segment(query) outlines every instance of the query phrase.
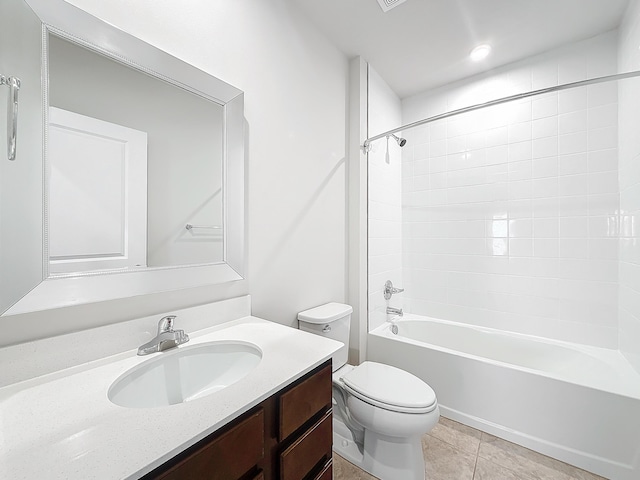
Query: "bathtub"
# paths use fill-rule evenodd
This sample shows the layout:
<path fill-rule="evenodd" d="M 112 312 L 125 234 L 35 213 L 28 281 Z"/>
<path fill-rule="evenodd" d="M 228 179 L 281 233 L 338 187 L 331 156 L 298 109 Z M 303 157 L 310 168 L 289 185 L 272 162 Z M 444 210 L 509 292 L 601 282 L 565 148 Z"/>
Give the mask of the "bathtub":
<path fill-rule="evenodd" d="M 404 318 L 396 322 L 398 333 L 393 335 L 389 324 L 382 325 L 368 334 L 368 359 L 392 365 L 406 370 L 423 379 L 435 390 L 441 410 L 444 416 L 611 479 L 640 480 L 640 377 L 619 352 L 440 320 L 406 313 Z"/>

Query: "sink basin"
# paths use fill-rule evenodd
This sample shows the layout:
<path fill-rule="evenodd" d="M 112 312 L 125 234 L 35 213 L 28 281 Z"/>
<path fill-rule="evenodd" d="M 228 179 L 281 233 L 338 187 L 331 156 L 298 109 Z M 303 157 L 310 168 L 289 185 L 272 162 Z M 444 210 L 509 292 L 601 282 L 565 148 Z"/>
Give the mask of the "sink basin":
<path fill-rule="evenodd" d="M 124 407 L 137 408 L 159 407 L 188 402 L 219 391 L 243 378 L 260 363 L 262 356 L 261 350 L 253 344 L 240 342 L 225 342 L 221 341 L 177 348 L 160 354 L 154 358 L 142 363 L 126 372 L 113 382 L 108 391 L 108 397 L 111 402 Z"/>

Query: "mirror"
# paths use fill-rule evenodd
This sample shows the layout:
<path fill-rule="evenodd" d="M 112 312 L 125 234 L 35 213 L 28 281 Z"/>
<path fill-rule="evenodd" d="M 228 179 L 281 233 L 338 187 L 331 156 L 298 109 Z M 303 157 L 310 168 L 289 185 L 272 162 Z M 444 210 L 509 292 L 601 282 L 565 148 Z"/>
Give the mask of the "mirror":
<path fill-rule="evenodd" d="M 40 161 L 44 172 L 44 204 L 40 207 L 45 240 L 41 245 L 41 268 L 37 286 L 19 301 L 1 298 L 0 311 L 12 314 L 242 279 L 244 268 L 244 183 L 243 92 L 103 22 L 62 0 L 9 0 L 18 8 L 27 3 L 39 18 L 42 42 L 42 87 L 34 81 L 23 83 L 22 93 L 39 88 L 43 106 L 37 114 L 45 134 L 44 157 L 17 155 L 17 160 Z M 8 277 L 20 271 L 21 258 L 7 260 L 1 256 L 0 277 Z M 0 232 L 3 236 L 12 226 L 2 221 Z M 20 111 L 19 130 L 27 113 Z"/>
<path fill-rule="evenodd" d="M 47 160 L 49 199 L 49 275 L 121 268 L 161 267 L 222 262 L 222 160 L 223 106 L 50 33 L 48 39 L 49 93 L 49 128 Z"/>

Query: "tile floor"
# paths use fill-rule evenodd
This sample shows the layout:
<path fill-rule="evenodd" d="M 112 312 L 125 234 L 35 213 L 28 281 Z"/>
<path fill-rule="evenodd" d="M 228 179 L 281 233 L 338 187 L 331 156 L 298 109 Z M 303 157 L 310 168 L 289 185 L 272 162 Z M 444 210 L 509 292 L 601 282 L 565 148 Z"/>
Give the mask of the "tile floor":
<path fill-rule="evenodd" d="M 603 480 L 603 478 L 480 431 L 445 418 L 441 417 L 439 424 L 428 434 L 423 437 L 422 442 L 425 455 L 427 480 Z M 375 478 L 334 453 L 334 480 L 375 480 Z"/>

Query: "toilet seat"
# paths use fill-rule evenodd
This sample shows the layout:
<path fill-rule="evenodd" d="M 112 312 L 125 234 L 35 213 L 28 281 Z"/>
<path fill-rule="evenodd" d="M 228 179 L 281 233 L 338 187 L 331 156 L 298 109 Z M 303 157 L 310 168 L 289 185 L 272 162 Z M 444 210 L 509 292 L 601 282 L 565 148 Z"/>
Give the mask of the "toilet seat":
<path fill-rule="evenodd" d="M 436 394 L 430 386 L 417 377 L 403 370 L 388 365 L 366 361 L 344 374 L 341 379 L 345 389 L 352 395 L 367 403 L 384 409 L 401 413 L 410 413 L 417 414 L 431 412 L 437 408 Z"/>

